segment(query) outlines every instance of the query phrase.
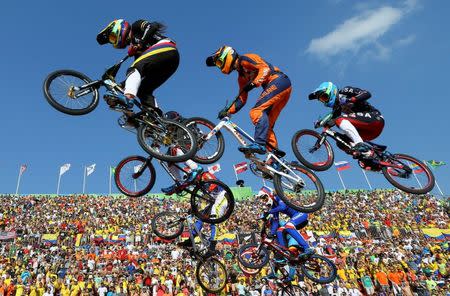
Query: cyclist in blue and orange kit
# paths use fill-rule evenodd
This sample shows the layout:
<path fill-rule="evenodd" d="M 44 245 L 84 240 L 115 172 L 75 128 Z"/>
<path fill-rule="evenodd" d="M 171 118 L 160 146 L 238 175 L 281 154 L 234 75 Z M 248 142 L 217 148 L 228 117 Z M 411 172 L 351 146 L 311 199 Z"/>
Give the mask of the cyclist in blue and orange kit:
<path fill-rule="evenodd" d="M 278 242 L 284 247 L 286 247 L 286 242 L 284 238 L 284 232 L 288 233 L 303 249 L 303 253 L 299 255 L 303 257 L 312 255 L 314 251 L 304 239 L 298 231 L 306 226 L 308 222 L 308 214 L 299 212 L 289 207 L 274 193 L 273 189 L 267 186 L 263 186 L 255 197 L 265 203 L 266 207 L 271 209 L 264 213 L 264 215 L 272 215 L 271 221 L 271 236 L 276 234 Z M 280 226 L 279 219 L 280 212 L 286 215 L 290 218 L 284 226 Z"/>
<path fill-rule="evenodd" d="M 131 99 L 138 97 L 145 107 L 158 107 L 152 92 L 164 83 L 170 77 L 174 74 L 178 67 L 179 63 L 179 54 L 175 42 L 164 35 L 165 26 L 158 22 L 151 22 L 144 20 L 139 20 L 130 25 L 128 22 L 122 19 L 117 19 L 112 22 L 97 35 L 97 41 L 100 45 L 111 43 L 114 48 L 121 49 L 128 47 L 128 55 L 133 56 L 135 60 L 127 71 L 127 78 L 125 82 L 124 96 L 120 96 L 110 93 L 108 95 L 113 97 L 130 109 L 134 106 Z"/>
<path fill-rule="evenodd" d="M 238 72 L 238 80 L 240 91 L 239 99 L 229 108 L 222 109 L 219 114 L 219 118 L 238 112 L 246 103 L 249 91 L 257 87 L 262 87 L 263 91 L 260 95 L 255 105 L 250 111 L 250 117 L 255 127 L 255 143 L 239 147 L 240 152 L 247 152 L 263 154 L 267 151 L 277 147 L 277 140 L 273 128 L 276 121 L 280 113 L 287 103 L 289 99 L 292 89 L 290 79 L 279 68 L 275 67 L 256 54 L 246 54 L 240 55 L 231 47 L 227 46 L 223 46 L 206 59 L 207 66 L 217 66 L 224 74 L 228 74 L 235 70 Z"/>

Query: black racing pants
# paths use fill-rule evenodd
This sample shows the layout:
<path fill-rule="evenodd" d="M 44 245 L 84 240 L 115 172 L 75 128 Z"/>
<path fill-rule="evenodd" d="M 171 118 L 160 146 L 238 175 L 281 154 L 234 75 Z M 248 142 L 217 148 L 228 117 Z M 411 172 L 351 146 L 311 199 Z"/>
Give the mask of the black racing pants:
<path fill-rule="evenodd" d="M 142 79 L 137 95 L 143 105 L 149 107 L 156 107 L 155 99 L 153 95 L 154 90 L 160 86 L 172 76 L 177 70 L 179 63 L 179 54 L 177 49 L 167 51 L 154 54 L 143 59 L 134 64 L 128 70 L 128 74 L 132 73 L 135 70 L 139 71 Z"/>

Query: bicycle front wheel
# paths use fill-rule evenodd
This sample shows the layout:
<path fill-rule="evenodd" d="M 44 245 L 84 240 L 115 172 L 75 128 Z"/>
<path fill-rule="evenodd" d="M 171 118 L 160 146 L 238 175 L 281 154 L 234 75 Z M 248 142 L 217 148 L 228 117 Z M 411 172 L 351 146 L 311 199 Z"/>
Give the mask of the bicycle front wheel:
<path fill-rule="evenodd" d="M 84 115 L 94 110 L 97 106 L 99 102 L 99 96 L 98 89 L 93 87 L 80 90 L 80 87 L 93 81 L 82 73 L 71 70 L 59 70 L 49 74 L 45 79 L 43 87 L 44 94 L 49 104 L 57 110 L 68 115 Z"/>
<path fill-rule="evenodd" d="M 152 220 L 152 227 L 154 232 L 157 236 L 161 238 L 170 240 L 175 238 L 181 235 L 184 229 L 184 223 L 182 219 L 180 219 L 179 214 L 175 212 L 164 211 L 155 215 L 155 216 Z"/>
<path fill-rule="evenodd" d="M 260 269 L 266 265 L 269 261 L 269 253 L 267 249 L 263 246 L 259 246 L 258 244 L 250 243 L 251 244 L 246 244 L 241 247 L 238 252 L 238 259 L 241 264 L 245 267 L 253 269 Z"/>
<path fill-rule="evenodd" d="M 325 284 L 333 282 L 336 278 L 337 274 L 337 269 L 334 263 L 329 259 L 325 257 L 320 255 L 315 254 L 308 258 L 305 262 L 301 263 L 297 270 L 299 269 L 305 276 L 316 283 Z"/>
<path fill-rule="evenodd" d="M 134 155 L 135 156 L 130 156 L 122 160 L 117 166 L 114 173 L 114 180 L 119 191 L 128 196 L 133 197 L 139 197 L 148 193 L 154 185 L 156 177 L 156 173 L 153 166 L 145 157 Z"/>
<path fill-rule="evenodd" d="M 198 147 L 196 154 L 193 158 L 194 161 L 201 164 L 209 164 L 213 163 L 217 161 L 221 158 L 224 153 L 225 145 L 223 134 L 219 131 L 213 136 L 207 140 L 205 139 L 208 134 L 214 129 L 215 125 L 210 121 L 204 118 L 198 117 L 188 118 L 184 123 L 185 125 L 192 130 L 197 139 L 197 143 Z"/>
<path fill-rule="evenodd" d="M 281 199 L 292 208 L 301 212 L 310 213 L 317 211 L 323 206 L 325 199 L 325 192 L 321 181 L 312 171 L 302 166 L 295 163 L 285 164 L 290 169 L 282 168 L 279 174 L 275 174 L 273 178 L 276 192 Z"/>
<path fill-rule="evenodd" d="M 249 275 L 252 276 L 257 274 L 262 270 L 260 269 L 254 269 L 246 267 L 238 260 L 238 264 L 240 269 L 242 270 L 245 275 Z M 249 258 L 248 257 L 252 255 L 253 250 L 251 249 L 247 249 L 247 251 L 245 251 L 240 255 L 243 257 Z"/>
<path fill-rule="evenodd" d="M 226 284 L 227 280 L 227 273 L 226 268 L 223 263 L 218 260 L 218 258 L 210 257 L 204 260 L 200 260 L 197 266 L 196 271 L 196 278 L 199 285 L 205 290 L 210 293 L 217 293 L 223 290 Z"/>
<path fill-rule="evenodd" d="M 322 136 L 314 130 L 309 130 L 305 129 L 296 132 L 293 137 L 291 143 L 292 148 L 294 153 L 296 157 L 302 164 L 311 169 L 317 171 L 324 171 L 328 169 L 332 166 L 334 159 L 334 153 L 330 144 L 326 139 L 321 145 L 320 143 Z"/>
<path fill-rule="evenodd" d="M 435 182 L 435 178 L 429 167 L 427 165 L 413 157 L 403 154 L 394 154 L 392 158 L 387 161 L 389 165 L 381 167 L 383 174 L 390 183 L 399 189 L 412 194 L 424 194 L 429 192 L 434 188 Z"/>
<path fill-rule="evenodd" d="M 197 148 L 197 141 L 192 131 L 182 124 L 172 120 L 159 118 L 159 119 L 149 122 L 140 125 L 137 132 L 138 140 L 139 144 L 147 153 L 160 160 L 168 162 L 182 162 L 191 158 L 195 155 Z"/>
<path fill-rule="evenodd" d="M 199 181 L 199 182 L 194 189 L 191 195 L 191 207 L 194 215 L 204 222 L 213 224 L 222 223 L 230 217 L 234 209 L 235 203 L 234 196 L 230 188 L 222 182 L 218 180 L 207 180 L 205 181 Z"/>

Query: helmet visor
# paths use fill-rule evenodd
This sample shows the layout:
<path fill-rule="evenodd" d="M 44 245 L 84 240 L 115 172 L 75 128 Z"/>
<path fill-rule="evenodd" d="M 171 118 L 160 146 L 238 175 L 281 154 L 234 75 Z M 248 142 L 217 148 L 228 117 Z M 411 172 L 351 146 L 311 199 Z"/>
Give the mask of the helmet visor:
<path fill-rule="evenodd" d="M 111 37 L 114 26 L 114 21 L 113 21 L 104 28 L 97 36 L 97 42 L 101 45 L 105 44 L 109 42 L 112 43 L 111 41 Z M 117 40 L 117 37 L 116 38 Z"/>

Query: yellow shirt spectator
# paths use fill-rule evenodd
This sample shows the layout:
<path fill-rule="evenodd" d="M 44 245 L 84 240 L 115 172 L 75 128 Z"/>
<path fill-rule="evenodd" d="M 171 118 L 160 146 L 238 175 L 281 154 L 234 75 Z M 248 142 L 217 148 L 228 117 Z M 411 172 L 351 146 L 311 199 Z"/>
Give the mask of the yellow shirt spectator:
<path fill-rule="evenodd" d="M 345 273 L 345 270 L 343 269 L 338 269 L 337 272 L 337 274 L 342 281 L 347 281 L 347 277 Z"/>
<path fill-rule="evenodd" d="M 16 294 L 14 295 L 19 296 L 25 295 L 24 294 L 24 285 L 20 284 L 18 284 L 14 287 L 16 287 Z"/>

